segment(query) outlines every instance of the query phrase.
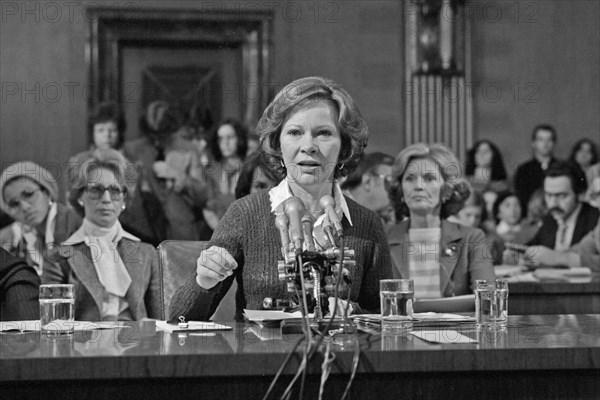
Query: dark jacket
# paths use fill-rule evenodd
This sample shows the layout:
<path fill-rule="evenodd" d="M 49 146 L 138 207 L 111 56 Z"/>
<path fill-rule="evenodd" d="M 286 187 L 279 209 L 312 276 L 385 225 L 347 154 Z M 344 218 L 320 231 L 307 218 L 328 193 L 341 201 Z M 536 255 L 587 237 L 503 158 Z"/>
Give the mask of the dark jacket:
<path fill-rule="evenodd" d="M 577 218 L 570 247 L 581 241 L 585 235 L 594 229 L 598 222 L 600 211 L 594 207 L 585 202 L 581 202 L 581 209 Z M 555 245 L 556 235 L 558 229 L 558 225 L 555 219 L 552 215 L 547 215 L 543 220 L 542 226 L 541 226 L 533 240 L 528 245 L 541 245 L 554 250 Z"/>
<path fill-rule="evenodd" d="M 4 321 L 19 320 L 30 320 L 39 319 L 39 304 L 38 300 L 39 292 L 40 279 L 34 268 L 25 263 L 24 261 L 12 255 L 4 249 L 0 248 L 0 320 Z"/>

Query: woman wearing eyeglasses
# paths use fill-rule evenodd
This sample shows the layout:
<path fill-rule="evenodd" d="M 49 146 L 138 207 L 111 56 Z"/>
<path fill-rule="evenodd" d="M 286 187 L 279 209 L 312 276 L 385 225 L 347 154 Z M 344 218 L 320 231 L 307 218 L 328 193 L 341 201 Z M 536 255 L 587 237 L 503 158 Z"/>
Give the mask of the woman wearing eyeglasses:
<path fill-rule="evenodd" d="M 122 156 L 113 150 L 96 151 L 93 158 L 83 163 L 79 169 L 72 188 L 69 193 L 69 203 L 84 217 L 80 228 L 66 240 L 58 249 L 58 263 L 48 269 L 44 283 L 71 283 L 75 285 L 75 319 L 80 320 L 138 320 L 145 317 L 161 318 L 160 281 L 157 256 L 154 248 L 150 245 L 142 242 L 122 228 L 118 218 L 125 207 L 125 202 L 128 191 L 125 180 L 126 176 Z"/>
<path fill-rule="evenodd" d="M 53 175 L 46 169 L 32 162 L 25 161 L 12 164 L 5 168 L 0 177 L 0 208 L 14 219 L 13 223 L 0 230 L 0 246 L 13 255 L 24 260 L 36 269 L 39 276 L 43 275 L 46 266 L 53 262 L 55 244 L 59 244 L 70 236 L 81 225 L 81 218 L 69 207 L 57 201 L 59 192 L 57 182 Z"/>

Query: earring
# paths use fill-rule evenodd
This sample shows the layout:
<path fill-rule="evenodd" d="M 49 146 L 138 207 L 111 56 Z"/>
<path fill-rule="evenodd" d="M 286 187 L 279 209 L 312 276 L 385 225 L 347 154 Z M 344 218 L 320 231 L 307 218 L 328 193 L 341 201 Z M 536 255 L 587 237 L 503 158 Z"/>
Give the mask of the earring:
<path fill-rule="evenodd" d="M 340 171 L 343 170 L 343 169 L 345 165 L 345 163 L 343 163 L 338 167 Z"/>
<path fill-rule="evenodd" d="M 78 200 L 78 204 L 81 206 L 83 206 L 83 201 L 82 200 Z"/>
<path fill-rule="evenodd" d="M 122 208 L 123 212 L 126 208 L 126 206 L 124 203 L 121 208 Z"/>
<path fill-rule="evenodd" d="M 281 167 L 286 168 L 284 163 L 282 159 L 281 158 L 280 163 Z"/>

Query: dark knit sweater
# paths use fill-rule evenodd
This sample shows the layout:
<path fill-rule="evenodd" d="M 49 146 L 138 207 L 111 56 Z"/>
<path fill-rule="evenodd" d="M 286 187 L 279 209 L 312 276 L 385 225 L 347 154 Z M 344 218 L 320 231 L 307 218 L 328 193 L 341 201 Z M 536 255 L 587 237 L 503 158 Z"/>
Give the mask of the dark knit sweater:
<path fill-rule="evenodd" d="M 40 279 L 35 270 L 24 261 L 12 255 L 0 247 L 0 321 L 21 320 L 28 320 L 39 319 L 39 305 L 38 298 Z"/>
<path fill-rule="evenodd" d="M 235 273 L 209 290 L 202 289 L 196 282 L 196 273 L 193 274 L 185 285 L 178 289 L 171 302 L 170 319 L 173 320 L 182 315 L 188 320 L 206 320 L 212 316 L 222 298 L 226 294 L 235 278 L 238 284 L 236 296 L 236 319 L 240 319 L 244 309 L 261 309 L 265 297 L 278 298 L 287 298 L 286 285 L 278 279 L 277 263 L 281 258 L 281 242 L 279 233 L 275 225 L 275 215 L 271 213 L 268 191 L 262 191 L 237 200 L 231 205 L 220 222 L 211 239 L 211 245 L 222 247 L 228 250 L 238 264 Z M 349 298 L 353 304 L 355 313 L 379 312 L 379 280 L 392 277 L 389 249 L 380 219 L 375 213 L 346 198 L 353 225 L 344 218 L 342 222 L 344 231 L 345 246 L 355 250 L 356 267 L 350 271 L 352 281 Z"/>

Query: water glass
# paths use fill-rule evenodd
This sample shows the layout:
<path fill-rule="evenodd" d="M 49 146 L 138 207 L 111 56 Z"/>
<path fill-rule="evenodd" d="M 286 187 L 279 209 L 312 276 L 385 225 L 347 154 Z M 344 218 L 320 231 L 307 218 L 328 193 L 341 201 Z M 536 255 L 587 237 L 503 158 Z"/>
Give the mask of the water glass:
<path fill-rule="evenodd" d="M 71 334 L 74 332 L 74 284 L 48 284 L 40 286 L 39 291 L 40 314 L 41 330 L 42 334 L 50 337 Z"/>
<path fill-rule="evenodd" d="M 392 332 L 403 333 L 412 330 L 413 326 L 414 281 L 410 279 L 388 279 L 380 281 L 380 294 L 381 310 L 382 332 Z"/>
<path fill-rule="evenodd" d="M 491 327 L 503 328 L 507 327 L 508 307 L 508 284 L 507 280 L 501 279 L 497 279 L 491 283 L 485 280 L 476 280 L 475 296 L 476 322 L 478 328 Z"/>

